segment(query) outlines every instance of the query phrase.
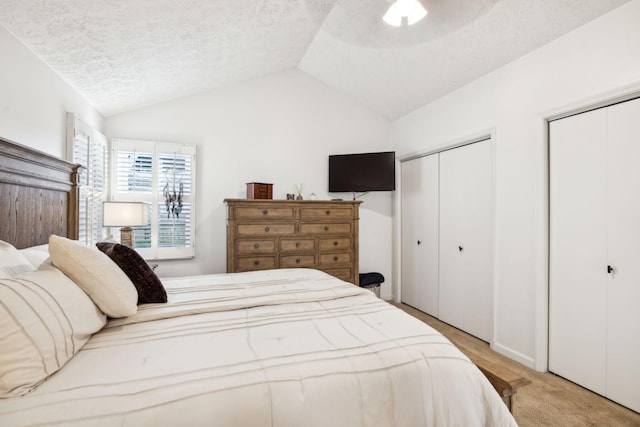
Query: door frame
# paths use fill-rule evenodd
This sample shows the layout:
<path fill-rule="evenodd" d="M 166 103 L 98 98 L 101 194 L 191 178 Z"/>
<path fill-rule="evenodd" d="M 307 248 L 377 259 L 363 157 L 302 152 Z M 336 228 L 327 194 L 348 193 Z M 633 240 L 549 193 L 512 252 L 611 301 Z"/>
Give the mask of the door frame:
<path fill-rule="evenodd" d="M 548 372 L 549 344 L 549 297 L 550 275 L 550 155 L 549 123 L 553 121 L 631 100 L 640 97 L 640 83 L 626 86 L 608 91 L 568 104 L 548 110 L 537 115 L 536 120 L 536 141 L 540 141 L 538 153 L 541 167 L 538 184 L 540 197 L 539 204 L 541 211 L 537 218 L 539 219 L 536 228 L 542 238 L 538 240 L 537 255 L 537 266 L 535 270 L 540 273 L 536 276 L 535 285 L 534 323 L 535 327 L 534 348 L 534 369 L 541 372 Z"/>

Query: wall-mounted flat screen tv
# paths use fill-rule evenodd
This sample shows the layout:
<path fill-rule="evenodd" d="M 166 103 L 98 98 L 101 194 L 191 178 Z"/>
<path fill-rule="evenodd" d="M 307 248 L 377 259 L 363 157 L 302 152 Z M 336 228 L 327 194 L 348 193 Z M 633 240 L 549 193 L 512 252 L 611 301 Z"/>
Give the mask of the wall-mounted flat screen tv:
<path fill-rule="evenodd" d="M 367 153 L 336 155 L 329 155 L 329 192 L 358 192 L 381 191 L 391 191 L 395 190 L 395 152 L 378 152 L 374 153 Z"/>

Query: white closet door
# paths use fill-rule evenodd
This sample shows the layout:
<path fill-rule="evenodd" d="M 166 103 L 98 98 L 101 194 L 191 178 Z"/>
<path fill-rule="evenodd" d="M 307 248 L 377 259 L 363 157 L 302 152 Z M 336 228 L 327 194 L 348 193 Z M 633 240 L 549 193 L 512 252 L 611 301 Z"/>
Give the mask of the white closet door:
<path fill-rule="evenodd" d="M 487 341 L 491 341 L 493 325 L 493 232 L 494 176 L 493 145 L 490 139 L 440 153 L 440 262 L 439 301 L 440 319 Z"/>
<path fill-rule="evenodd" d="M 613 268 L 613 273 L 608 276 L 606 305 L 607 319 L 606 354 L 607 388 L 606 396 L 636 411 L 640 411 L 640 99 L 608 107 L 608 195 L 607 202 L 608 208 L 607 228 L 609 241 L 608 262 Z"/>
<path fill-rule="evenodd" d="M 605 304 L 608 275 L 606 269 L 607 249 L 606 214 L 606 143 L 606 109 L 601 109 L 555 121 L 550 124 L 550 229 L 549 370 L 601 394 L 605 394 L 605 353 L 606 321 Z"/>
<path fill-rule="evenodd" d="M 436 317 L 438 316 L 438 155 L 436 154 L 403 162 L 401 167 L 402 181 L 401 207 L 402 211 L 401 247 L 402 255 L 401 270 L 402 278 L 401 283 L 402 289 L 401 296 L 403 302 Z"/>

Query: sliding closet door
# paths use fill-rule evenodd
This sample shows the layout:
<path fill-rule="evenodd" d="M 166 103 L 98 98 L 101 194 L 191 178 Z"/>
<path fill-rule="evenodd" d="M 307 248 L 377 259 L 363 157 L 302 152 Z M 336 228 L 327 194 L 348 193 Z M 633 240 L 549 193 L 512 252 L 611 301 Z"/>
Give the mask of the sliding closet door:
<path fill-rule="evenodd" d="M 401 296 L 403 302 L 436 317 L 438 316 L 438 155 L 436 154 L 403 162 L 401 168 L 402 180 L 401 199 L 402 221 L 401 237 L 402 247 L 401 277 L 402 289 Z"/>
<path fill-rule="evenodd" d="M 493 314 L 493 232 L 494 176 L 493 145 L 490 139 L 440 153 L 440 258 L 439 305 L 440 319 L 486 341 L 490 341 L 492 336 Z"/>
<path fill-rule="evenodd" d="M 613 268 L 612 274 L 608 275 L 606 306 L 607 318 L 606 353 L 607 391 L 606 396 L 636 411 L 640 411 L 640 100 L 635 100 L 608 107 L 608 154 L 607 158 L 608 180 L 608 191 L 607 204 L 608 208 L 607 227 L 609 241 L 608 250 L 608 262 Z"/>
<path fill-rule="evenodd" d="M 605 394 L 605 361 L 606 315 L 605 306 L 608 275 L 606 268 L 607 253 L 606 210 L 607 191 L 606 160 L 606 109 L 601 109 L 555 121 L 550 124 L 550 221 L 549 370 L 601 394 Z"/>

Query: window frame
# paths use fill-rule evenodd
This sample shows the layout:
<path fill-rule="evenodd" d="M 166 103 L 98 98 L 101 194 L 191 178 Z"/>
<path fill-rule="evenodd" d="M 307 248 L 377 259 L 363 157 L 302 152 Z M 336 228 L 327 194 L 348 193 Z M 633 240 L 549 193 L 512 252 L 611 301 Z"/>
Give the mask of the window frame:
<path fill-rule="evenodd" d="M 104 135 L 85 123 L 72 113 L 67 113 L 66 146 L 68 160 L 82 166 L 79 170 L 78 241 L 88 245 L 93 245 L 103 239 L 102 213 L 102 202 L 107 200 L 107 196 L 109 192 L 109 182 L 108 178 L 109 164 L 107 140 Z M 80 147 L 80 144 L 86 146 L 86 150 Z M 83 216 L 87 219 L 83 224 L 82 220 Z M 98 175 L 101 168 L 103 173 Z M 102 186 L 97 184 L 101 182 Z M 83 155 L 79 155 L 81 151 Z"/>
<path fill-rule="evenodd" d="M 111 186 L 110 201 L 130 201 L 151 203 L 150 218 L 151 242 L 150 247 L 133 247 L 144 259 L 151 260 L 185 259 L 195 257 L 196 237 L 195 231 L 196 205 L 196 146 L 192 144 L 161 142 L 123 139 L 112 139 L 110 150 L 111 167 L 110 172 Z M 159 247 L 159 241 L 160 229 L 162 224 L 160 220 L 160 205 L 164 203 L 159 177 L 160 171 L 160 156 L 168 153 L 191 157 L 190 190 L 189 194 L 185 194 L 183 200 L 185 204 L 189 204 L 188 233 L 190 246 L 170 247 Z M 131 152 L 151 153 L 151 192 L 123 192 L 118 187 L 118 151 Z M 138 229 L 143 230 L 147 227 L 134 228 L 134 243 L 136 239 L 135 234 Z"/>

